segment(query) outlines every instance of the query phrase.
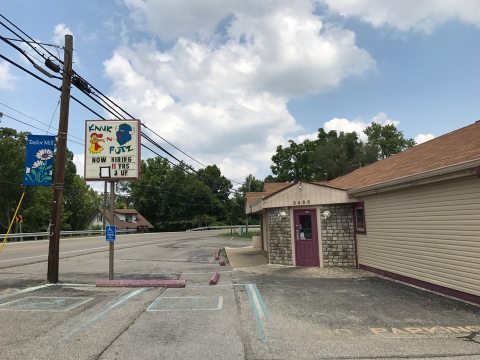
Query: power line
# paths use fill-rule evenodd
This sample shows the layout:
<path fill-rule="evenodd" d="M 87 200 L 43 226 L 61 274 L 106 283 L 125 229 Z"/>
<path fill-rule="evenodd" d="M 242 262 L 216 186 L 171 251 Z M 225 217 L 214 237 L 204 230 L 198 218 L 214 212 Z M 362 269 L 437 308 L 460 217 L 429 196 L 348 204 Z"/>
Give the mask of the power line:
<path fill-rule="evenodd" d="M 27 126 L 43 132 L 45 131 L 48 134 L 53 135 L 56 137 L 57 135 L 44 129 L 40 128 L 28 123 L 11 116 L 8 115 L 4 113 L 2 113 L 4 117 L 11 119 L 11 120 L 19 122 Z M 77 141 L 67 138 L 68 141 L 78 144 L 83 146 L 84 144 L 85 143 Z"/>
<path fill-rule="evenodd" d="M 60 88 L 43 79 L 37 75 L 30 71 L 24 67 L 18 64 L 5 56 L 1 54 L 0 53 L 0 58 L 1 58 L 18 68 L 19 68 L 34 77 L 53 88 L 59 91 L 60 91 Z"/>
<path fill-rule="evenodd" d="M 36 41 L 31 41 L 19 39 L 10 38 L 6 38 L 7 40 L 19 42 L 26 43 L 34 43 L 40 45 L 48 46 L 56 48 L 61 48 L 61 46 L 54 44 L 44 43 Z"/>
<path fill-rule="evenodd" d="M 47 126 L 48 128 L 47 133 L 51 133 L 49 132 L 50 127 L 56 131 L 58 131 L 58 129 L 54 127 L 51 126 L 51 123 L 55 114 L 57 109 L 58 109 L 59 102 L 58 101 L 53 116 L 52 114 L 52 119 L 49 124 L 46 123 L 20 111 L 20 110 L 14 108 L 2 102 L 0 102 L 0 106 L 1 105 L 24 116 L 34 121 L 43 125 Z M 77 137 L 73 135 L 68 135 L 80 141 L 83 141 L 84 139 Z"/>
<path fill-rule="evenodd" d="M 45 54 L 41 54 L 32 44 L 33 43 L 38 45 L 38 43 L 32 38 L 7 18 L 0 13 L 0 16 L 24 35 L 33 41 L 29 42 L 24 39 L 24 38 L 0 21 L 0 24 L 6 28 L 22 40 L 25 40 L 27 44 L 33 48 L 39 55 L 46 59 Z M 79 86 L 77 86 L 83 93 L 112 115 L 125 119 L 122 115 L 111 106 L 107 104 L 105 100 L 101 100 L 105 103 L 105 105 L 101 104 L 95 99 L 84 89 Z M 102 93 L 97 89 L 90 84 L 85 79 L 75 72 L 72 73 L 75 75 L 88 86 L 89 85 L 102 95 L 106 99 L 120 110 L 132 118 L 135 118 L 117 104 Z M 152 130 L 145 125 L 143 126 L 147 128 L 156 135 L 182 153 L 198 163 L 203 166 L 205 166 L 197 160 L 192 157 Z M 151 141 L 156 146 L 163 151 L 173 158 L 180 162 L 177 158 L 156 143 Z M 19 48 L 16 45 L 9 43 L 24 55 L 28 60 L 34 64 L 32 60 L 27 56 L 23 50 Z M 39 46 L 52 56 L 62 63 L 60 59 L 56 57 L 50 52 L 41 45 Z M 194 170 L 191 166 L 189 167 Z"/>
<path fill-rule="evenodd" d="M 100 106 L 113 115 L 125 119 L 115 108 L 124 113 L 131 118 L 134 119 L 134 117 L 95 87 L 73 70 L 73 74 L 85 84 L 87 88 L 83 88 L 77 85 L 77 88 Z M 39 43 L 0 13 L 0 17 L 6 21 L 30 40 L 31 41 L 26 40 L 20 35 L 2 22 L 0 20 L 0 24 L 19 38 L 17 41 L 25 42 L 28 45 L 39 55 L 46 60 L 48 60 L 48 58 L 45 54 L 38 51 L 38 49 L 31 44 L 37 45 L 52 57 L 63 64 L 63 61 L 58 57 L 53 54 L 42 45 L 51 45 L 49 44 Z M 205 167 L 205 165 L 177 147 L 146 125 L 142 123 L 142 126 L 147 129 L 174 148 L 192 160 Z M 191 166 L 178 159 L 143 132 L 142 131 L 142 136 L 152 143 L 155 146 L 179 162 L 183 164 L 196 173 L 196 170 Z M 60 88 L 56 87 L 52 84 L 39 77 L 26 69 L 0 54 L 0 57 L 4 59 L 45 83 L 55 88 L 60 91 Z M 70 97 L 78 103 L 105 121 L 105 118 L 96 112 L 81 101 L 71 95 Z M 98 97 L 104 104 L 102 104 L 91 96 L 90 94 L 90 88 L 94 89 L 100 96 L 94 92 L 93 95 Z M 45 74 L 44 69 L 34 65 L 39 71 Z M 23 53 L 28 58 L 24 51 L 17 49 Z M 241 183 L 230 181 L 232 183 L 239 184 Z M 107 101 L 112 104 L 113 105 L 108 105 Z M 18 48 L 16 45 L 12 44 L 14 47 Z M 9 40 L 7 37 L 3 39 Z M 56 47 L 57 51 L 59 47 Z"/>
<path fill-rule="evenodd" d="M 41 45 L 34 39 L 27 34 L 12 22 L 3 15 L 0 12 L 0 17 L 4 19 L 6 21 L 12 26 L 19 31 L 30 40 L 32 40 L 30 42 L 26 41 L 23 37 L 19 35 L 8 26 L 4 24 L 4 23 L 0 21 L 0 25 L 1 25 L 11 32 L 20 39 L 25 41 L 36 53 L 46 59 L 45 54 L 40 53 L 37 48 L 32 45 L 32 43 L 34 43 L 38 45 L 45 51 L 55 58 L 61 63 L 63 64 L 63 61 L 61 60 L 51 53 Z"/>
<path fill-rule="evenodd" d="M 164 138 L 146 125 L 147 124 L 142 123 L 143 128 L 144 127 L 166 142 L 180 152 L 199 164 L 204 167 L 207 167 L 204 164 L 192 157 L 180 149 Z"/>

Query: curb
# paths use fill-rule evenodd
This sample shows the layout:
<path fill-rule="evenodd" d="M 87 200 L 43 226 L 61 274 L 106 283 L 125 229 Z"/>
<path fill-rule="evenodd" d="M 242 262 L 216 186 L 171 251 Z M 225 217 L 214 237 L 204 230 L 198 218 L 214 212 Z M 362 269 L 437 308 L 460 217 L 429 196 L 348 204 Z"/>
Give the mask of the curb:
<path fill-rule="evenodd" d="M 101 279 L 96 281 L 96 286 L 99 287 L 155 287 L 178 288 L 183 288 L 186 284 L 186 280 L 119 280 L 111 280 Z"/>
<path fill-rule="evenodd" d="M 221 249 L 219 249 L 214 253 L 215 257 L 215 260 L 219 260 L 220 258 Z"/>
<path fill-rule="evenodd" d="M 217 271 L 215 271 L 212 275 L 211 279 L 210 280 L 209 285 L 217 285 L 217 281 L 218 283 L 220 273 Z"/>
<path fill-rule="evenodd" d="M 225 266 L 225 261 L 224 260 L 220 258 L 218 261 L 219 265 L 221 266 Z"/>

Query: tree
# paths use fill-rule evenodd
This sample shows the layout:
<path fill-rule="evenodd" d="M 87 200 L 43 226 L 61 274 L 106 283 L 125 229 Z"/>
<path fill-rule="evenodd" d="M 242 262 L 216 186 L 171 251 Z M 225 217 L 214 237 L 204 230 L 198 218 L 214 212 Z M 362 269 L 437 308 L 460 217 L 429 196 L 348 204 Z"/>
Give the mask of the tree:
<path fill-rule="evenodd" d="M 129 193 L 134 206 L 143 215 L 160 231 L 168 231 L 183 230 L 216 222 L 219 215 L 225 217 L 224 211 L 219 213 L 219 209 L 225 208 L 217 196 L 222 196 L 221 192 L 213 193 L 211 188 L 202 181 L 195 175 L 186 173 L 187 167 L 183 164 L 171 167 L 166 160 L 156 157 L 142 162 L 142 177 L 137 181 L 131 183 L 124 188 Z M 206 175 L 218 174 L 215 169 L 211 168 L 202 174 L 203 180 L 212 178 Z M 216 183 L 212 182 L 212 186 Z"/>
<path fill-rule="evenodd" d="M 406 139 L 401 132 L 393 124 L 383 125 L 373 123 L 363 131 L 369 139 L 365 142 L 361 141 L 359 135 L 354 132 L 347 133 L 332 131 L 327 132 L 321 127 L 318 132 L 317 141 L 306 140 L 299 145 L 290 139 L 288 147 L 277 146 L 276 154 L 272 156 L 273 165 L 271 167 L 274 176 L 269 177 L 268 181 L 321 181 L 330 180 L 348 173 L 356 169 L 397 153 L 415 145 L 414 139 Z"/>
<path fill-rule="evenodd" d="M 212 192 L 221 202 L 225 202 L 228 198 L 232 187 L 232 182 L 222 175 L 220 169 L 215 165 L 209 165 L 202 169 L 198 170 L 198 179 L 208 186 Z"/>
<path fill-rule="evenodd" d="M 51 213 L 52 193 L 52 187 L 32 187 L 22 188 L 27 133 L 21 132 L 8 128 L 0 128 L 0 152 L 2 156 L 0 160 L 0 204 L 1 208 L 0 219 L 0 232 L 6 232 L 23 189 L 26 192 L 20 211 L 23 215 L 22 231 L 29 232 L 46 231 L 48 227 Z M 64 208 L 62 214 L 63 229 L 83 229 L 94 210 L 98 205 L 98 197 L 95 193 L 76 172 L 76 168 L 73 162 L 73 153 L 67 150 L 67 156 L 64 185 Z"/>
<path fill-rule="evenodd" d="M 306 181 L 316 177 L 318 170 L 314 164 L 315 156 L 315 152 L 317 145 L 317 141 L 306 140 L 299 144 L 289 139 L 289 146 L 284 148 L 280 145 L 276 148 L 276 153 L 272 158 L 274 165 L 271 166 L 272 173 L 276 176 L 275 180 L 281 182 L 292 181 Z"/>
<path fill-rule="evenodd" d="M 0 128 L 0 217 L 0 232 L 6 232 L 17 204 L 20 198 L 22 191 L 21 187 L 25 157 L 25 149 L 27 133 L 23 132 L 18 132 L 14 129 L 8 128 Z"/>
<path fill-rule="evenodd" d="M 399 130 L 393 124 L 383 125 L 377 123 L 373 123 L 363 131 L 368 136 L 368 143 L 377 147 L 379 159 L 383 159 L 397 153 L 405 150 L 415 145 L 415 141 L 412 139 L 407 139 L 404 137 L 403 132 Z"/>

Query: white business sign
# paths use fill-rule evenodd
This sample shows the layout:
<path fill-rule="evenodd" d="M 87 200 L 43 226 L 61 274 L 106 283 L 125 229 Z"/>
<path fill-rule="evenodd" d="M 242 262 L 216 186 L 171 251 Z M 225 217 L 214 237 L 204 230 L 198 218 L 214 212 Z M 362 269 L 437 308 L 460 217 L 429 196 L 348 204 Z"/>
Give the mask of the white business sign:
<path fill-rule="evenodd" d="M 112 181 L 138 179 L 140 175 L 141 158 L 140 145 L 140 120 L 86 120 L 85 162 L 85 169 L 84 174 L 85 180 L 95 180 Z"/>

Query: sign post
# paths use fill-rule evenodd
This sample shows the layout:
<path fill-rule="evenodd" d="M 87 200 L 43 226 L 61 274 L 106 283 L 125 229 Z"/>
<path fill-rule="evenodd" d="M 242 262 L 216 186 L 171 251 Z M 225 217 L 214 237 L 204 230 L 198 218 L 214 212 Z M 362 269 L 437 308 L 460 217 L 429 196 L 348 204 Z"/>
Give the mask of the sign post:
<path fill-rule="evenodd" d="M 109 280 L 113 280 L 114 276 L 114 242 L 116 238 L 115 213 L 115 185 L 116 181 L 132 180 L 138 179 L 140 175 L 141 162 L 140 141 L 141 129 L 139 120 L 87 120 L 85 130 L 85 161 L 84 176 L 86 181 L 101 181 L 110 182 L 110 210 L 111 218 L 110 225 L 105 227 L 106 240 L 109 241 Z"/>
<path fill-rule="evenodd" d="M 107 228 L 106 231 L 106 238 L 109 243 L 109 280 L 113 280 L 114 276 L 114 243 L 116 236 L 115 216 L 114 212 L 115 208 L 115 182 L 112 181 L 110 184 L 111 185 L 110 194 L 110 206 L 111 218 L 110 233 L 107 237 Z"/>

